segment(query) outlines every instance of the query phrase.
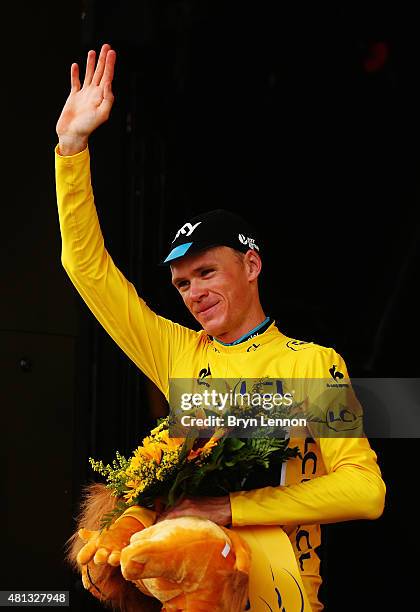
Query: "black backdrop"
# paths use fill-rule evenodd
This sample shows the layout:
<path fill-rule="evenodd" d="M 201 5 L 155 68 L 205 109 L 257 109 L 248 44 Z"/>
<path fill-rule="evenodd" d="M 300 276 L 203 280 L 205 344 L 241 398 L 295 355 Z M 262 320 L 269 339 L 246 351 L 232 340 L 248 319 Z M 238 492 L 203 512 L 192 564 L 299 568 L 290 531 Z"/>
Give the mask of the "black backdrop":
<path fill-rule="evenodd" d="M 6 440 L 3 446 L 6 536 L 11 559 L 0 588 L 69 588 L 72 592 L 72 610 L 98 608 L 62 563 L 62 543 L 70 534 L 82 484 L 92 477 L 86 459 L 91 455 L 109 460 L 117 448 L 128 453 L 164 407 L 154 389 L 103 332 L 75 292 L 60 265 L 59 231 L 55 212 L 52 155 L 55 122 L 68 91 L 68 74 L 71 61 L 84 63 L 87 50 L 109 41 L 118 52 L 112 119 L 91 138 L 92 166 L 97 205 L 108 251 L 150 304 L 167 317 L 194 326 L 170 285 L 167 271 L 156 267 L 171 234 L 190 215 L 209 208 L 226 207 L 242 213 L 260 228 L 264 237 L 263 305 L 285 334 L 336 348 L 345 358 L 352 376 L 418 377 L 417 274 L 419 259 L 418 47 L 415 12 L 393 3 L 389 6 L 286 7 L 279 3 L 182 1 L 102 2 L 73 3 L 71 8 L 27 3 L 7 7 L 4 114 L 6 190 L 3 206 L 2 259 L 7 261 L 1 313 L 3 400 Z M 376 522 L 355 522 L 325 527 L 323 594 L 330 610 L 393 609 L 403 587 L 414 598 L 414 590 L 401 577 L 412 571 L 411 546 L 418 536 L 412 517 L 412 489 L 417 463 L 417 440 L 372 440 L 389 490 L 384 516 Z M 18 570 L 24 550 L 29 572 Z M 45 504 L 53 504 L 57 511 L 46 513 Z M 28 527 L 37 537 L 28 544 Z"/>

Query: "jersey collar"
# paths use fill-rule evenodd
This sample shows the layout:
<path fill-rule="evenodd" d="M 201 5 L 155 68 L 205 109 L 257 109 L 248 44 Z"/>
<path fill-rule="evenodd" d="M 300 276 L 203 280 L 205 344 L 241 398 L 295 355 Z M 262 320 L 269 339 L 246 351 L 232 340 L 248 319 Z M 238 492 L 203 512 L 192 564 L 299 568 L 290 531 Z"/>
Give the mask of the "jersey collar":
<path fill-rule="evenodd" d="M 233 346 L 240 344 L 265 332 L 274 320 L 270 318 L 272 317 L 267 316 L 264 321 L 248 332 L 236 340 L 230 343 L 225 343 L 221 341 L 216 338 L 210 336 L 210 338 L 219 344 L 226 347 Z"/>

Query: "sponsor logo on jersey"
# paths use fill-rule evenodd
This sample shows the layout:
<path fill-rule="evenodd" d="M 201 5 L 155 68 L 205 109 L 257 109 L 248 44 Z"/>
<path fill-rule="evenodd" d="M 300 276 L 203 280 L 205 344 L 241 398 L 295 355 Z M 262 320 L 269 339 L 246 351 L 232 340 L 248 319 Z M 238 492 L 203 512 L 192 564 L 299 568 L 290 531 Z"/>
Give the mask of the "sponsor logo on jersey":
<path fill-rule="evenodd" d="M 350 408 L 341 404 L 337 407 L 335 406 L 328 410 L 326 417 L 326 423 L 329 429 L 338 432 L 350 431 L 362 428 L 362 414 L 357 414 Z"/>
<path fill-rule="evenodd" d="M 257 344 L 253 343 L 252 345 L 247 348 L 247 352 L 254 351 L 256 351 L 260 345 L 261 344 Z"/>
<path fill-rule="evenodd" d="M 249 248 L 258 251 L 260 250 L 258 245 L 256 244 L 255 239 L 251 237 L 247 237 L 242 234 L 238 234 L 238 238 L 240 242 L 244 245 L 248 245 Z"/>
<path fill-rule="evenodd" d="M 332 378 L 337 381 L 342 379 L 344 378 L 344 374 L 338 370 L 336 365 L 334 363 L 333 365 L 329 370 L 329 372 Z"/>
<path fill-rule="evenodd" d="M 346 383 L 342 382 L 338 382 L 339 381 L 340 381 L 344 378 L 344 374 L 340 371 L 338 370 L 336 365 L 334 363 L 331 368 L 330 367 L 329 372 L 332 378 L 337 382 L 333 383 L 328 383 L 326 384 L 327 388 L 347 388 L 350 386 Z"/>
<path fill-rule="evenodd" d="M 307 526 L 301 526 L 299 525 L 296 530 L 295 543 L 298 554 L 296 555 L 300 570 L 302 573 L 306 569 L 305 564 L 310 566 L 315 551 L 310 538 L 310 532 Z M 317 476 L 318 457 L 316 451 L 316 441 L 311 437 L 306 437 L 304 444 L 304 449 L 303 456 L 301 455 L 302 464 L 301 471 L 302 476 L 301 483 L 306 482 Z"/>
<path fill-rule="evenodd" d="M 290 350 L 296 351 L 303 350 L 311 347 L 313 343 L 311 342 L 302 341 L 296 340 L 289 340 L 286 345 Z"/>
<path fill-rule="evenodd" d="M 206 339 L 205 340 L 206 342 L 214 352 L 219 353 L 220 353 L 219 349 L 215 346 L 215 344 L 214 340 L 212 336 L 206 335 Z"/>
<path fill-rule="evenodd" d="M 210 384 L 204 380 L 207 377 L 211 376 L 211 371 L 209 363 L 207 367 L 200 370 L 198 379 L 197 380 L 199 385 L 204 385 L 210 388 Z"/>

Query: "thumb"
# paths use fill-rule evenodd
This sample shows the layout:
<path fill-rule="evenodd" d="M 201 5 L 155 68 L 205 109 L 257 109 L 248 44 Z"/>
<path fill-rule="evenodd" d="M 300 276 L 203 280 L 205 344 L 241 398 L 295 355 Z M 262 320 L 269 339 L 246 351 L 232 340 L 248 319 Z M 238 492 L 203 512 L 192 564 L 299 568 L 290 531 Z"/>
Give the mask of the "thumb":
<path fill-rule="evenodd" d="M 79 538 L 80 537 L 85 543 L 89 541 L 89 540 L 93 535 L 98 534 L 98 531 L 85 529 L 86 528 L 83 528 L 78 531 Z"/>

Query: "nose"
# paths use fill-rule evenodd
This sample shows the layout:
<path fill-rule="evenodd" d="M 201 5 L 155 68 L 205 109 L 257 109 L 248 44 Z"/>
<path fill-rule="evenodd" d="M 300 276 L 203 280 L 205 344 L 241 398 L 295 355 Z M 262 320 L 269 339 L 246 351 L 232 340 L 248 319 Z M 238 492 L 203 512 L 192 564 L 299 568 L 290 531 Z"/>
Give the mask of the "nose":
<path fill-rule="evenodd" d="M 201 279 L 192 279 L 190 283 L 189 293 L 189 297 L 192 302 L 198 302 L 208 295 L 208 291 L 205 286 Z"/>

